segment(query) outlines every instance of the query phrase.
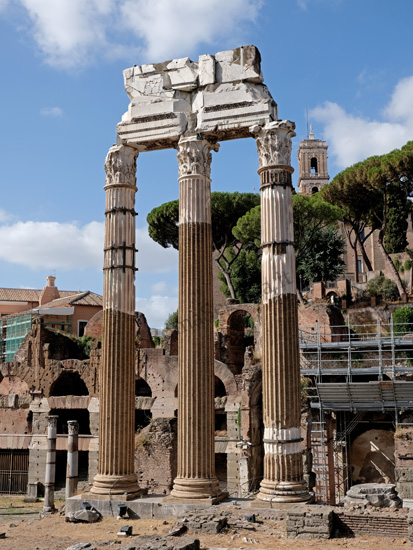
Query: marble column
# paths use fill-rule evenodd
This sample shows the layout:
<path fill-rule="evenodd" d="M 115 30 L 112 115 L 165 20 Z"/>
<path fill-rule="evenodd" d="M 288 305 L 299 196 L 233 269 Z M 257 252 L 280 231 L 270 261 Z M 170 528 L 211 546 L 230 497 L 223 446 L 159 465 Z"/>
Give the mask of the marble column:
<path fill-rule="evenodd" d="M 56 461 L 56 448 L 57 426 L 58 415 L 48 415 L 47 447 L 46 469 L 45 476 L 45 491 L 43 512 L 49 513 L 55 511 L 54 502 L 55 483 Z"/>
<path fill-rule="evenodd" d="M 287 121 L 276 121 L 264 127 L 250 128 L 256 140 L 259 157 L 259 167 L 261 199 L 262 294 L 263 384 L 264 453 L 264 475 L 257 498 L 264 501 L 283 502 L 294 502 L 307 501 L 310 497 L 303 476 L 300 423 L 301 399 L 300 382 L 297 299 L 293 224 L 291 175 L 294 169 L 290 166 L 291 152 L 291 139 L 294 135 L 294 123 Z"/>
<path fill-rule="evenodd" d="M 70 420 L 67 422 L 68 428 L 67 451 L 67 468 L 66 481 L 65 498 L 68 499 L 76 493 L 78 482 L 78 460 L 79 456 L 78 451 L 78 439 L 79 425 L 77 420 Z"/>
<path fill-rule="evenodd" d="M 180 193 L 179 198 L 179 275 L 178 386 L 178 463 L 177 474 L 171 495 L 176 498 L 188 500 L 198 500 L 209 499 L 212 503 L 222 497 L 215 473 L 214 428 L 214 359 L 213 336 L 212 271 L 212 235 L 211 230 L 210 179 L 211 150 L 218 151 L 218 145 L 207 140 L 194 137 L 181 137 L 178 147 Z"/>
<path fill-rule="evenodd" d="M 132 147 L 120 145 L 110 148 L 105 162 L 106 180 L 105 190 L 106 194 L 103 300 L 103 329 L 100 377 L 99 454 L 98 463 L 98 474 L 95 476 L 91 492 L 106 498 L 122 494 L 123 499 L 132 499 L 141 493 L 134 470 L 135 358 L 135 226 L 136 160 L 139 152 Z"/>

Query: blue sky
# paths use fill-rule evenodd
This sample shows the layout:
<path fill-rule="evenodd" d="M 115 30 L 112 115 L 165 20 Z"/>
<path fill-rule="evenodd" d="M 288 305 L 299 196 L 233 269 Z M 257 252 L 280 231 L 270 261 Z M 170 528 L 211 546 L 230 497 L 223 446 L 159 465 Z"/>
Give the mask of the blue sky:
<path fill-rule="evenodd" d="M 316 138 L 328 140 L 330 178 L 347 166 L 370 155 L 384 153 L 413 139 L 413 51 L 411 39 L 413 3 L 409 0 L 264 0 L 51 0 L 0 0 L 0 188 L 0 286 L 43 288 L 47 274 L 55 273 L 59 289 L 102 291 L 104 184 L 104 158 L 116 138 L 115 128 L 127 108 L 128 99 L 123 86 L 122 70 L 130 66 L 187 56 L 196 61 L 199 55 L 253 43 L 261 50 L 264 79 L 279 107 L 279 117 L 295 121 L 297 128 L 293 146 L 293 164 L 297 171 L 296 152 L 300 140 L 306 137 L 306 106 Z M 137 308 L 145 313 L 152 327 L 159 327 L 177 304 L 177 253 L 151 242 L 146 232 L 146 214 L 155 206 L 178 197 L 176 151 L 142 153 L 138 159 L 137 228 Z M 225 191 L 258 191 L 258 159 L 253 139 L 222 143 L 220 151 L 213 156 L 212 189 Z"/>

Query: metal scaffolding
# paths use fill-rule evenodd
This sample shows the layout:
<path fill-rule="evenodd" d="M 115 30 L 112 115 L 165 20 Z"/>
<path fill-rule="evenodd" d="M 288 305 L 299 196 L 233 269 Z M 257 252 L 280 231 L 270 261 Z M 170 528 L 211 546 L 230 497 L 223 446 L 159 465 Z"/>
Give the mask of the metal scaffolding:
<path fill-rule="evenodd" d="M 321 502 L 331 500 L 331 487 L 329 499 L 329 476 L 327 460 L 327 428 L 326 415 L 334 415 L 333 445 L 335 482 L 335 501 L 340 502 L 349 486 L 349 447 L 350 435 L 368 411 L 378 411 L 391 414 L 396 428 L 399 421 L 399 412 L 403 409 L 413 409 L 413 382 L 408 375 L 413 375 L 413 324 L 404 324 L 395 325 L 391 319 L 389 323 L 378 322 L 373 325 L 322 326 L 318 324 L 314 327 L 300 327 L 301 374 L 311 380 L 307 393 L 312 410 L 313 426 L 311 436 L 313 459 L 313 469 L 317 476 L 316 499 Z"/>

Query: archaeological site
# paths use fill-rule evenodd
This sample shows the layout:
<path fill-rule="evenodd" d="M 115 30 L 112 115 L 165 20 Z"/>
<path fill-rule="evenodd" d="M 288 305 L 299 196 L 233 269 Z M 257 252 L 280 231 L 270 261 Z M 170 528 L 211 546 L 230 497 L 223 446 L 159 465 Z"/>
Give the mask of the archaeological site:
<path fill-rule="evenodd" d="M 363 284 L 386 270 L 374 232 L 367 242 L 368 262 L 349 246 L 344 250 L 345 273 L 333 283 L 313 282 L 304 304 L 297 299 L 291 154 L 295 123 L 278 118 L 277 105 L 264 83 L 259 50 L 252 45 L 190 59 L 186 58 L 132 67 L 124 71 L 125 89 L 131 103 L 116 128 L 116 140 L 105 159 L 106 185 L 103 298 L 95 293 L 60 291 L 50 275 L 43 290 L 0 289 L 0 494 L 24 494 L 29 501 L 44 500 L 43 514 L 55 512 L 55 500 L 65 498 L 65 519 L 70 522 L 89 508 L 103 516 L 137 518 L 181 518 L 189 514 L 201 514 L 192 520 L 194 532 L 213 521 L 216 534 L 232 521 L 224 515 L 233 505 L 252 521 L 277 512 L 285 519 L 287 538 L 326 538 L 360 534 L 413 538 L 413 430 L 413 326 L 395 324 L 393 314 L 400 306 L 410 306 L 412 266 L 405 270 L 406 291 L 399 301 L 359 300 Z M 136 173 L 140 154 L 176 148 L 179 192 L 179 324 L 156 344 L 143 312 L 135 312 L 135 215 Z M 261 303 L 253 304 L 215 298 L 211 234 L 211 181 L 214 175 L 213 158 L 219 154 L 220 141 L 255 139 L 261 204 Z M 310 197 L 329 183 L 326 142 L 315 138 L 313 131 L 298 145 L 299 193 Z M 413 241 L 410 219 L 407 239 Z"/>

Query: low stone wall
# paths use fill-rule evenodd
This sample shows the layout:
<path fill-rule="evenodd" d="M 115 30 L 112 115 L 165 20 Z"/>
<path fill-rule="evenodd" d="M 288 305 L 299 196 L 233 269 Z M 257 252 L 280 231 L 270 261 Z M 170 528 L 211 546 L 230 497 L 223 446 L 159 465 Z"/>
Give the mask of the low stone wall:
<path fill-rule="evenodd" d="M 287 538 L 306 539 L 326 539 L 331 538 L 333 526 L 333 509 L 327 506 L 309 505 L 298 505 L 288 511 L 286 525 Z"/>
<path fill-rule="evenodd" d="M 333 532 L 335 536 L 369 535 L 380 537 L 380 536 L 406 538 L 408 537 L 408 510 L 402 510 L 391 512 L 363 510 L 364 511 L 338 511 L 337 508 L 334 512 L 334 517 Z"/>

